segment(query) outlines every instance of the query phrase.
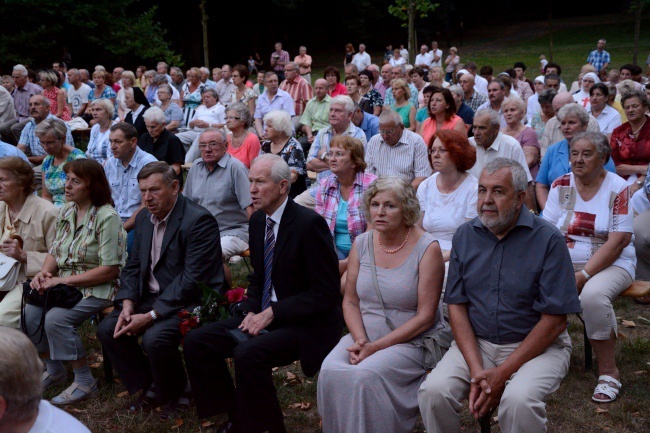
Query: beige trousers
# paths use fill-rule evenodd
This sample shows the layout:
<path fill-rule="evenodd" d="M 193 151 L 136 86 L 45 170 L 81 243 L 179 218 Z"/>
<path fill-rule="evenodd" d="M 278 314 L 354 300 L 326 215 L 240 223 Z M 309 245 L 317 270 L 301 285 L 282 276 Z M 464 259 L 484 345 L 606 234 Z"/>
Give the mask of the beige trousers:
<path fill-rule="evenodd" d="M 545 352 L 526 363 L 508 380 L 499 405 L 498 418 L 501 431 L 507 433 L 546 432 L 546 411 L 544 402 L 549 395 L 558 389 L 561 381 L 568 372 L 571 350 L 571 341 L 566 329 Z M 468 397 L 471 379 L 468 366 L 460 350 L 454 340 L 449 350 L 421 386 L 418 392 L 419 405 L 424 424 L 428 433 L 451 433 L 460 431 L 460 420 L 459 413 L 462 407 L 462 401 Z M 478 339 L 484 369 L 499 366 L 521 343 L 499 345 Z"/>
<path fill-rule="evenodd" d="M 294 201 L 298 204 L 309 209 L 314 210 L 315 206 L 315 200 L 310 193 L 310 189 L 308 189 L 295 197 Z"/>

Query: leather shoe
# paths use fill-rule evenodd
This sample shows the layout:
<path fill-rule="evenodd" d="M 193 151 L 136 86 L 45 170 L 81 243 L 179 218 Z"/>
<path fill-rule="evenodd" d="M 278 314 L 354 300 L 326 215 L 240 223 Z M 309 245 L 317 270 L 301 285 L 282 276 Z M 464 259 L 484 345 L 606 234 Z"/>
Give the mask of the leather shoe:
<path fill-rule="evenodd" d="M 216 431 L 216 433 L 239 433 L 239 430 L 235 423 L 231 421 L 227 421 L 220 425 Z"/>

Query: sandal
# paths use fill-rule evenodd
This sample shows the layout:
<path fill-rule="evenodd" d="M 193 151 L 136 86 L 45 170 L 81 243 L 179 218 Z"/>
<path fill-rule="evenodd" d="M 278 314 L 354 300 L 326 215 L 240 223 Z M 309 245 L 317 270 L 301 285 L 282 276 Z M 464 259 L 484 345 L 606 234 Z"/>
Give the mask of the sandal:
<path fill-rule="evenodd" d="M 43 391 L 44 391 L 51 387 L 63 384 L 67 381 L 67 374 L 63 374 L 63 375 L 57 378 L 52 375 L 45 370 L 42 374 L 42 379 Z"/>
<path fill-rule="evenodd" d="M 56 397 L 51 400 L 51 403 L 58 405 L 66 405 L 78 402 L 83 400 L 87 398 L 98 391 L 97 381 L 95 379 L 93 383 L 90 387 L 78 383 L 73 381 L 72 385 Z"/>
<path fill-rule="evenodd" d="M 609 403 L 615 401 L 619 393 L 622 386 L 621 382 L 612 377 L 608 375 L 602 375 L 598 377 L 598 382 L 603 381 L 603 383 L 598 383 L 596 387 L 592 396 L 592 400 L 596 402 L 603 403 Z M 601 394 L 606 395 L 609 399 L 596 398 L 596 394 Z"/>

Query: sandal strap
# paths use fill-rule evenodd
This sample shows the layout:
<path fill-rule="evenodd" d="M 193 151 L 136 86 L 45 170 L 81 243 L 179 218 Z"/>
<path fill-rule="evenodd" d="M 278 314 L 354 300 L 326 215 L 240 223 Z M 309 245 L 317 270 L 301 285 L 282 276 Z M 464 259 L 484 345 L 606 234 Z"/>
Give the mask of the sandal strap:
<path fill-rule="evenodd" d="M 619 393 L 619 389 L 615 387 L 610 386 L 608 383 L 601 383 L 603 384 L 599 384 L 595 387 L 594 394 L 602 394 L 608 396 L 610 399 L 614 400 L 617 396 Z"/>
<path fill-rule="evenodd" d="M 598 377 L 598 381 L 601 381 L 613 384 L 614 385 L 619 389 L 622 387 L 622 383 L 613 377 L 608 375 L 602 375 Z"/>
<path fill-rule="evenodd" d="M 87 395 L 92 393 L 94 391 L 93 388 L 97 386 L 97 382 L 96 379 L 91 387 L 90 387 L 74 382 L 67 389 L 61 393 L 61 396 L 63 396 L 67 399 L 72 397 L 72 393 L 77 389 L 78 389 L 83 392 Z"/>

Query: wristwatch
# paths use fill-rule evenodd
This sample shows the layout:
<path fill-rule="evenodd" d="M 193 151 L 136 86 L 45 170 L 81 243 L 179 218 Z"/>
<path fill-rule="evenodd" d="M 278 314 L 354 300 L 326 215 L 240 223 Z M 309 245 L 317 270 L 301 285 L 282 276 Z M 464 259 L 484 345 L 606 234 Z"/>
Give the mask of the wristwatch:
<path fill-rule="evenodd" d="M 154 322 L 155 321 L 156 321 L 158 317 L 155 311 L 155 310 L 152 309 L 149 314 L 150 314 L 150 315 Z"/>

